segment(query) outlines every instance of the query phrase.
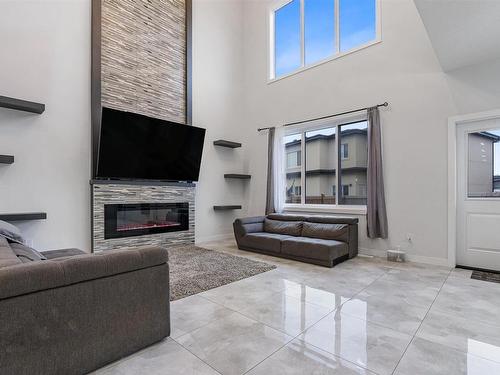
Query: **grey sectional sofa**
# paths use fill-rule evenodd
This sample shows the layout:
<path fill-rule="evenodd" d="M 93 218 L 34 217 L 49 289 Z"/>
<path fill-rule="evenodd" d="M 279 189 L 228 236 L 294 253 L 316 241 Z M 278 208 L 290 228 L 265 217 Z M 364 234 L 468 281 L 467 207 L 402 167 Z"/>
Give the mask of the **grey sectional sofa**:
<path fill-rule="evenodd" d="M 4 237 L 0 237 L 0 374 L 45 374 L 58 375 L 84 374 L 163 339 L 170 333 L 168 252 L 160 247 L 148 247 L 113 251 L 96 254 L 67 255 L 76 251 L 60 251 L 45 253 L 47 260 L 21 262 L 26 258 L 19 257 L 19 249 L 14 249 Z"/>
<path fill-rule="evenodd" d="M 326 216 L 308 216 L 272 214 L 265 216 L 236 219 L 233 225 L 235 236 L 239 249 L 252 251 L 296 260 L 331 267 L 358 254 L 358 218 L 353 218 Z"/>

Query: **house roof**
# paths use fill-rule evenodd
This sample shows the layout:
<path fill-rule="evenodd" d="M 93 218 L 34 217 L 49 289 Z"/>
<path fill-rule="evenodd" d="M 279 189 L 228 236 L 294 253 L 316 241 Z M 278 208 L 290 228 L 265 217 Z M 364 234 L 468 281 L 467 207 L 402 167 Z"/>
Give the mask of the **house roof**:
<path fill-rule="evenodd" d="M 483 131 L 485 132 L 481 132 L 473 133 L 473 134 L 487 138 L 493 141 L 493 143 L 500 141 L 500 136 L 494 134 L 489 132 Z"/>
<path fill-rule="evenodd" d="M 336 134 L 326 135 L 320 134 L 316 134 L 316 135 L 309 137 L 306 138 L 306 143 L 319 140 L 328 140 L 335 139 Z M 367 134 L 367 130 L 361 129 L 351 129 L 343 131 L 342 130 L 341 136 L 346 136 L 358 134 L 362 135 L 366 135 Z M 286 147 L 290 147 L 301 143 L 301 140 L 295 140 L 285 144 Z"/>

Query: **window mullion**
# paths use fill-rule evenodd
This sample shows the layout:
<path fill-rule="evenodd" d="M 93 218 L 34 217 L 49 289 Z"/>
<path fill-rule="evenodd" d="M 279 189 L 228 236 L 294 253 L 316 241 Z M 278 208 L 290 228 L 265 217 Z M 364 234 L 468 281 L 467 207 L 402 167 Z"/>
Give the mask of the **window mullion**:
<path fill-rule="evenodd" d="M 305 67 L 305 14 L 304 16 L 305 10 L 305 3 L 304 5 L 305 0 L 300 0 L 300 23 L 301 43 L 301 67 Z"/>
<path fill-rule="evenodd" d="M 301 204 L 303 205 L 305 204 L 306 186 L 306 176 L 305 172 L 306 168 L 306 153 L 305 146 L 306 148 L 305 141 L 305 134 L 303 131 L 301 134 L 301 174 L 302 178 L 301 199 Z"/>
<path fill-rule="evenodd" d="M 334 0 L 335 4 L 334 13 L 334 19 L 335 39 L 335 54 L 339 54 L 340 52 L 340 27 L 339 20 L 340 0 Z"/>
<path fill-rule="evenodd" d="M 340 193 L 341 189 L 340 166 L 340 126 L 336 124 L 336 128 L 335 135 L 336 133 L 335 142 L 335 149 L 337 154 L 336 157 L 336 164 L 335 168 L 336 172 L 335 179 L 337 188 L 336 189 L 335 206 L 339 206 Z"/>
<path fill-rule="evenodd" d="M 269 61 L 270 76 L 272 79 L 276 78 L 276 36 L 275 13 L 275 9 L 269 15 L 269 28 L 270 26 L 269 33 L 270 31 L 269 38 L 269 45 L 270 63 Z"/>

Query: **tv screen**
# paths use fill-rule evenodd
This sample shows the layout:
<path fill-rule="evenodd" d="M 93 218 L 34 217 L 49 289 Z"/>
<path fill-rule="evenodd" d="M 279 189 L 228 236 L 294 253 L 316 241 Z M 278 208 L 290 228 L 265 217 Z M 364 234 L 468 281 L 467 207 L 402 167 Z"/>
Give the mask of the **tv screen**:
<path fill-rule="evenodd" d="M 197 181 L 198 179 L 205 134 L 205 129 L 153 118 L 142 115 L 107 108 L 103 108 L 96 178 L 117 179 L 134 179 L 184 181 Z"/>

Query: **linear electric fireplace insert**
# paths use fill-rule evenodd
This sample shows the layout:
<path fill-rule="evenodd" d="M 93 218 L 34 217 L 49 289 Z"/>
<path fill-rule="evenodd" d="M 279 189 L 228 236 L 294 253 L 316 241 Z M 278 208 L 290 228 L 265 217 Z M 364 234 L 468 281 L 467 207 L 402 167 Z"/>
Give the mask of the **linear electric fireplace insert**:
<path fill-rule="evenodd" d="M 129 204 L 104 204 L 104 235 L 105 239 L 118 238 L 144 235 L 189 230 L 189 202 L 181 203 L 151 203 Z"/>

